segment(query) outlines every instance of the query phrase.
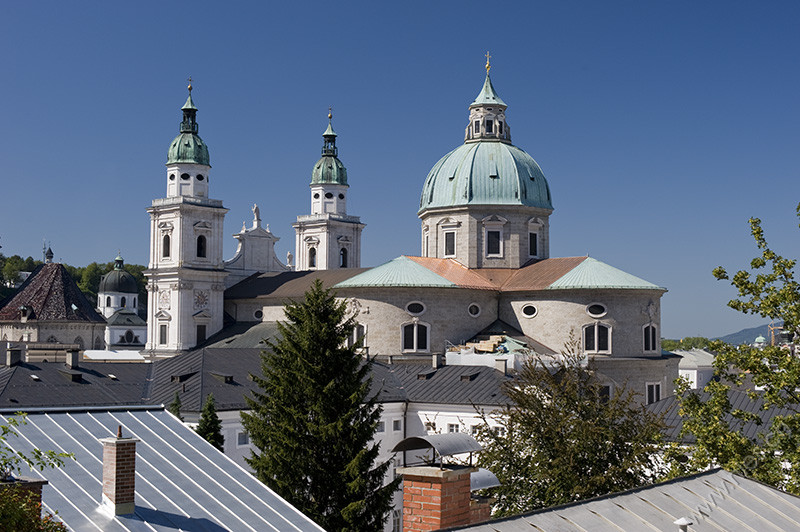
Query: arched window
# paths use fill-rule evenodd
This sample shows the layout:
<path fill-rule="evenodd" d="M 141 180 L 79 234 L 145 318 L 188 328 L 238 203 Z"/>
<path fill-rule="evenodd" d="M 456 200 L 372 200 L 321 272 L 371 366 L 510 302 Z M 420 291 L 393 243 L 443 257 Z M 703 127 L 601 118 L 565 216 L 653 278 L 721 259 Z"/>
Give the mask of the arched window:
<path fill-rule="evenodd" d="M 308 256 L 308 263 L 310 268 L 315 268 L 316 266 L 316 248 L 312 247 L 309 249 Z"/>
<path fill-rule="evenodd" d="M 429 325 L 416 321 L 402 325 L 403 340 L 402 338 L 403 351 L 408 352 L 429 352 Z"/>
<path fill-rule="evenodd" d="M 645 352 L 655 352 L 657 345 L 657 333 L 655 325 L 651 324 L 643 326 L 643 346 Z"/>
<path fill-rule="evenodd" d="M 121 299 L 121 307 L 125 307 L 126 305 L 126 297 L 123 296 Z"/>
<path fill-rule="evenodd" d="M 341 248 L 340 253 L 340 267 L 343 268 L 347 268 L 348 266 L 348 253 L 346 248 Z"/>
<path fill-rule="evenodd" d="M 584 348 L 584 352 L 593 353 L 606 353 L 610 352 L 611 338 L 611 328 L 601 323 L 594 323 L 584 327 L 583 332 Z"/>
<path fill-rule="evenodd" d="M 203 234 L 197 237 L 197 257 L 202 258 L 206 258 L 206 238 Z"/>
<path fill-rule="evenodd" d="M 111 305 L 111 300 L 110 296 L 107 296 L 106 299 L 106 307 L 110 307 Z"/>
<path fill-rule="evenodd" d="M 166 258 L 170 257 L 170 236 L 167 234 L 165 234 L 162 239 L 162 257 Z"/>

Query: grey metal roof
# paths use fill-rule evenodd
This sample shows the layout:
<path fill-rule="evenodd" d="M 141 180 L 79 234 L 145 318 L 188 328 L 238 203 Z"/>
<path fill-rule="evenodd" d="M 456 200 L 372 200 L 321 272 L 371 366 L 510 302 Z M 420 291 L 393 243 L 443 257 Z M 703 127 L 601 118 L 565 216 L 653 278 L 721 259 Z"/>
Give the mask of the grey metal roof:
<path fill-rule="evenodd" d="M 733 410 L 739 410 L 756 415 L 760 420 L 760 424 L 753 421 L 744 422 L 730 415 L 726 416 L 726 420 L 732 428 L 738 430 L 747 438 L 754 439 L 768 434 L 773 420 L 776 416 L 792 415 L 796 412 L 796 408 L 786 407 L 787 408 L 771 407 L 764 410 L 764 397 L 759 394 L 755 399 L 751 399 L 746 392 L 731 390 L 727 394 Z M 671 396 L 651 404 L 646 408 L 659 415 L 663 415 L 666 426 L 665 433 L 666 438 L 671 441 L 681 441 L 685 443 L 694 443 L 697 439 L 691 435 L 681 438 L 680 433 L 682 426 L 682 419 L 679 413 L 679 403 L 676 396 Z M 701 400 L 706 400 L 709 394 L 700 390 L 699 392 L 687 392 L 700 394 Z"/>
<path fill-rule="evenodd" d="M 676 532 L 678 528 L 673 522 L 686 516 L 694 523 L 689 528 L 690 532 L 749 531 L 789 531 L 800 530 L 800 499 L 755 481 L 719 469 L 637 489 L 543 510 L 525 515 L 487 522 L 483 524 L 452 529 L 479 532 L 567 532 L 578 531 L 605 532 L 652 531 Z"/>
<path fill-rule="evenodd" d="M 389 365 L 392 372 L 400 382 L 410 402 L 442 404 L 483 405 L 505 405 L 510 403 L 502 388 L 503 383 L 513 379 L 492 368 L 483 366 L 461 366 L 457 365 L 441 367 L 435 370 L 430 366 L 417 363 L 401 363 Z"/>
<path fill-rule="evenodd" d="M 9 437 L 8 442 L 13 449 L 28 452 L 35 448 L 75 453 L 76 460 L 67 462 L 63 467 L 27 475 L 46 478 L 50 483 L 43 488 L 43 505 L 50 512 L 58 511 L 59 518 L 73 531 L 122 531 L 143 530 L 173 532 L 177 530 L 198 531 L 317 531 L 321 529 L 247 472 L 161 408 L 130 410 L 66 410 L 61 412 L 29 413 L 26 424 L 18 428 L 19 438 Z M 123 435 L 137 438 L 135 514 L 114 517 L 100 510 L 102 470 L 102 445 L 99 439 L 116 436 L 117 425 L 122 425 Z M 0 420 L 7 420 L 8 412 L 0 414 Z"/>
<path fill-rule="evenodd" d="M 342 268 L 344 269 L 326 270 L 275 272 L 256 274 L 245 279 L 227 289 L 224 294 L 226 300 L 261 298 L 275 298 L 283 301 L 291 299 L 299 300 L 303 298 L 306 293 L 317 279 L 321 280 L 325 287 L 331 287 L 341 282 L 367 270 L 367 268 Z"/>

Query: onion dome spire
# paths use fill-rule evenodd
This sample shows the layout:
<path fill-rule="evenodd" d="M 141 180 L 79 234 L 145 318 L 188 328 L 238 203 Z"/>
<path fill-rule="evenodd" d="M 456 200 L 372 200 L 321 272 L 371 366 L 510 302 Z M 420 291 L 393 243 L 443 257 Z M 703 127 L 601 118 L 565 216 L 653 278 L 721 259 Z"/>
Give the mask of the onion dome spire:
<path fill-rule="evenodd" d="M 186 101 L 182 108 L 183 114 L 183 119 L 180 125 L 180 133 L 198 133 L 198 126 L 196 120 L 197 109 L 193 102 L 191 94 L 192 90 L 191 77 L 189 78 L 190 84 L 187 86 L 189 93 Z"/>
<path fill-rule="evenodd" d="M 121 258 L 121 253 L 118 253 L 118 254 L 114 261 L 114 270 L 123 270 L 124 268 L 124 261 L 122 257 Z"/>
<path fill-rule="evenodd" d="M 338 157 L 338 150 L 335 144 L 335 142 L 337 135 L 332 127 L 332 109 L 330 106 L 328 115 L 329 123 L 327 129 L 323 134 L 324 144 L 323 142 L 322 154 L 323 156 Z"/>
<path fill-rule="evenodd" d="M 198 110 L 193 101 L 192 96 L 192 91 L 191 78 L 188 79 L 190 83 L 187 88 L 189 92 L 186 102 L 181 109 L 183 117 L 179 127 L 179 135 L 173 139 L 168 150 L 167 165 L 178 163 L 186 163 L 210 166 L 208 149 L 198 134 L 198 126 L 196 116 Z"/>

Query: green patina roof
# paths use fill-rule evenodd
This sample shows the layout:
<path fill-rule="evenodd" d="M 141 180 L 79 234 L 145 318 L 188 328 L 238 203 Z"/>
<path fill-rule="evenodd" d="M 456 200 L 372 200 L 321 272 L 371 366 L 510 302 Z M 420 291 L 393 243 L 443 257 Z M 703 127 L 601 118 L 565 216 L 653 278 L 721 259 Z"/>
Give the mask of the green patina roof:
<path fill-rule="evenodd" d="M 322 151 L 322 157 L 316 162 L 312 172 L 312 177 L 311 184 L 329 184 L 348 185 L 346 168 L 338 158 L 338 149 L 335 143 L 337 135 L 334 131 L 329 119 L 329 124 L 323 135 L 324 140 Z"/>
<path fill-rule="evenodd" d="M 190 92 L 184 105 L 181 109 L 184 110 L 197 110 L 196 106 L 194 104 L 191 96 L 191 92 Z"/>
<path fill-rule="evenodd" d="M 553 209 L 548 183 L 541 169 L 534 159 L 524 151 L 510 144 L 489 140 L 470 142 L 458 147 L 440 159 L 429 173 L 424 184 L 420 202 L 420 212 L 428 208 L 486 204 L 517 205 Z"/>
<path fill-rule="evenodd" d="M 170 145 L 168 152 L 167 164 L 182 163 L 189 163 L 210 166 L 210 161 L 208 148 L 197 134 L 193 133 L 182 133 L 175 137 Z"/>
<path fill-rule="evenodd" d="M 405 256 L 401 256 L 337 284 L 333 288 L 360 287 L 437 287 L 448 288 L 459 287 L 456 284 L 435 273 Z"/>
<path fill-rule="evenodd" d="M 491 81 L 488 71 L 486 77 L 483 87 L 481 91 L 473 102 L 469 107 L 482 105 L 491 104 L 507 107 L 504 101 L 497 94 L 491 82 Z"/>
<path fill-rule="evenodd" d="M 332 125 L 330 121 L 326 130 L 323 134 L 323 136 L 334 136 L 332 137 L 338 136 L 332 128 Z"/>
<path fill-rule="evenodd" d="M 549 290 L 564 289 L 626 289 L 667 290 L 663 288 L 590 257 L 587 257 L 584 261 L 546 288 Z"/>

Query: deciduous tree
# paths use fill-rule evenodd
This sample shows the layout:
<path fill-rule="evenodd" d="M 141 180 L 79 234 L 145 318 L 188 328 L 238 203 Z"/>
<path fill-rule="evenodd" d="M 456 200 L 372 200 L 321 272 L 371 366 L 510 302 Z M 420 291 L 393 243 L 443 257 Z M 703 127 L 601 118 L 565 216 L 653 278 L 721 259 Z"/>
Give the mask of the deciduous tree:
<path fill-rule="evenodd" d="M 381 529 L 389 511 L 392 497 L 398 486 L 399 478 L 382 485 L 390 463 L 376 464 L 379 444 L 372 442 L 382 410 L 370 393 L 370 361 L 362 358 L 356 351 L 357 346 L 346 347 L 355 327 L 354 316 L 348 313 L 346 303 L 337 301 L 332 293 L 317 280 L 302 302 L 292 302 L 285 307 L 286 322 L 279 324 L 279 339 L 267 342 L 268 348 L 262 355 L 262 375 L 252 377 L 262 390 L 247 400 L 251 411 L 242 414 L 243 423 L 256 449 L 248 460 L 257 477 L 326 530 L 335 531 L 373 531 Z"/>

